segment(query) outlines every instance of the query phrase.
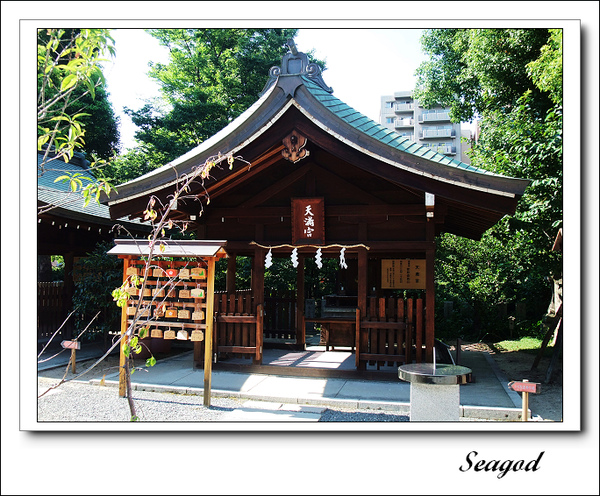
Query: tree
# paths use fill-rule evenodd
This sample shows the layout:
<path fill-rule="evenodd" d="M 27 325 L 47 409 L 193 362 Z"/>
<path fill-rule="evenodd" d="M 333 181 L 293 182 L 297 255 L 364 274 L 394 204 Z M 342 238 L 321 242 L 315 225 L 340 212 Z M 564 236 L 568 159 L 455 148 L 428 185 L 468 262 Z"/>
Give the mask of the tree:
<path fill-rule="evenodd" d="M 562 225 L 562 35 L 560 30 L 528 29 L 454 29 L 429 31 L 422 37 L 422 46 L 431 58 L 418 69 L 417 98 L 426 105 L 437 102 L 449 107 L 454 121 L 481 119 L 481 138 L 472 146 L 471 164 L 496 173 L 532 179 L 531 184 L 520 202 L 514 216 L 504 218 L 484 235 L 476 248 L 466 241 L 461 242 L 448 235 L 440 239 L 440 267 L 438 283 L 442 293 L 449 287 L 463 288 L 467 293 L 453 295 L 474 309 L 477 302 L 528 301 L 534 315 L 533 326 L 538 322 L 547 307 L 551 285 L 544 280 L 549 276 L 561 277 L 562 257 L 551 249 L 557 232 Z M 495 284 L 478 286 L 477 291 L 468 281 L 473 281 L 492 270 Z M 493 312 L 484 319 L 480 310 L 475 320 L 489 326 L 494 320 Z M 443 267 L 451 258 L 457 270 L 444 271 Z M 478 259 L 477 253 L 489 253 L 485 259 Z"/>
<path fill-rule="evenodd" d="M 38 168 L 38 175 L 42 175 L 49 160 L 58 158 L 68 163 L 76 149 L 86 150 L 91 154 L 97 153 L 105 157 L 113 153 L 118 142 L 118 132 L 113 112 L 103 87 L 105 83 L 100 64 L 104 53 L 114 54 L 114 42 L 107 29 L 43 29 L 38 31 L 37 60 L 37 88 L 38 151 L 45 150 L 44 157 Z M 102 179 L 66 173 L 57 180 L 68 181 L 73 192 L 80 191 L 87 204 L 94 196 L 98 201 L 101 191 L 110 192 L 110 184 Z M 91 130 L 88 134 L 92 137 L 86 149 L 86 127 Z M 91 164 L 93 169 L 95 165 L 102 165 L 100 161 Z"/>
<path fill-rule="evenodd" d="M 90 161 L 93 162 L 96 156 L 106 162 L 119 153 L 119 143 L 120 139 L 119 126 L 120 119 L 116 116 L 109 98 L 110 96 L 103 85 L 97 85 L 95 92 L 95 97 L 93 98 L 88 94 L 79 101 L 81 107 L 74 105 L 74 111 L 83 114 L 80 120 L 82 127 L 85 131 L 85 142 L 83 145 L 82 150 Z"/>
<path fill-rule="evenodd" d="M 140 130 L 136 133 L 137 140 L 145 146 L 143 153 L 147 154 L 149 163 L 165 163 L 183 154 L 212 136 L 253 104 L 264 86 L 270 67 L 278 64 L 287 50 L 284 43 L 295 36 L 297 30 L 289 29 L 155 29 L 147 31 L 170 50 L 170 64 L 151 64 L 149 75 L 161 85 L 163 101 L 148 102 L 139 110 L 125 109 Z"/>

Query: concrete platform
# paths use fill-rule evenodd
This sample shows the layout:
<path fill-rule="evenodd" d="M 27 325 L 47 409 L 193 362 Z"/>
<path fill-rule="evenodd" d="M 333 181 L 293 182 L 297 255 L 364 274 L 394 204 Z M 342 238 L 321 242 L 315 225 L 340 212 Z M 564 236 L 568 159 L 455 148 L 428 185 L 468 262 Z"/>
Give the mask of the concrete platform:
<path fill-rule="evenodd" d="M 368 379 L 353 377 L 354 357 L 351 352 L 315 350 L 305 352 L 288 352 L 280 350 L 265 350 L 265 362 L 273 367 L 277 374 L 243 372 L 243 367 L 236 371 L 219 370 L 219 363 L 214 367 L 211 380 L 211 394 L 215 397 L 234 397 L 261 402 L 261 408 L 256 408 L 256 404 L 247 411 L 240 410 L 231 418 L 250 417 L 268 421 L 285 418 L 295 418 L 299 421 L 314 420 L 319 413 L 309 411 L 290 413 L 289 405 L 305 405 L 323 407 L 358 408 L 378 408 L 408 415 L 410 402 L 410 384 L 397 378 L 397 367 L 387 366 L 373 373 Z M 472 352 L 462 351 L 460 363 L 472 369 L 474 382 L 460 386 L 461 417 L 488 420 L 519 420 L 521 415 L 521 397 L 516 393 L 508 390 L 508 380 L 501 374 L 491 356 L 483 352 Z M 178 355 L 159 360 L 155 366 L 136 371 L 132 378 L 132 386 L 138 390 L 174 392 L 186 394 L 203 394 L 204 371 L 193 367 L 193 351 L 187 351 Z M 346 370 L 344 377 L 308 377 L 288 375 L 288 371 L 303 367 L 318 370 Z M 77 352 L 78 361 L 92 358 L 94 351 L 88 348 Z M 105 384 L 116 386 L 118 382 L 118 373 L 105 376 Z M 54 367 L 62 365 L 56 359 L 43 363 L 40 367 Z M 283 411 L 279 405 L 277 409 L 265 408 L 267 404 L 288 405 Z M 90 379 L 93 384 L 100 383 L 101 376 Z M 68 352 L 61 355 L 65 365 L 69 357 Z M 257 410 L 266 410 L 259 416 Z M 97 349 L 95 355 L 100 356 Z"/>

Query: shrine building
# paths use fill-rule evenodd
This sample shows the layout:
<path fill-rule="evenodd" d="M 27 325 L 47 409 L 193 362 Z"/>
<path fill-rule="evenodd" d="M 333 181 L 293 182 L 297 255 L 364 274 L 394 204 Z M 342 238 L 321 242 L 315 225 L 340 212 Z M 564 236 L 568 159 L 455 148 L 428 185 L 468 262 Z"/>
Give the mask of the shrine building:
<path fill-rule="evenodd" d="M 324 329 L 323 343 L 334 348 L 345 347 L 352 350 L 357 371 L 382 364 L 400 364 L 433 360 L 435 336 L 435 237 L 445 232 L 476 240 L 504 216 L 512 214 L 530 181 L 495 174 L 466 164 L 418 144 L 378 124 L 335 97 L 318 67 L 292 45 L 279 66 L 271 69 L 264 89 L 256 103 L 210 139 L 168 164 L 118 187 L 106 201 L 112 218 L 142 219 L 151 195 L 165 203 L 183 176 L 203 165 L 209 157 L 232 153 L 235 158 L 231 167 L 226 163 L 212 169 L 209 177 L 196 183 L 171 213 L 172 219 L 186 221 L 198 240 L 222 240 L 227 257 L 226 292 L 215 295 L 215 325 L 213 350 L 217 363 L 220 356 L 246 357 L 250 363 L 261 364 L 265 337 L 276 331 L 283 304 L 265 285 L 265 269 L 275 257 L 290 257 L 297 269 L 296 288 L 285 336 L 299 350 L 305 349 L 307 323 Z M 318 266 L 329 257 L 339 262 L 338 287 L 323 301 L 330 311 L 314 315 L 306 313 L 305 296 L 305 259 L 313 258 Z M 251 289 L 242 291 L 236 287 L 236 259 L 248 256 L 252 261 Z M 195 343 L 195 362 L 201 363 L 202 343 Z"/>

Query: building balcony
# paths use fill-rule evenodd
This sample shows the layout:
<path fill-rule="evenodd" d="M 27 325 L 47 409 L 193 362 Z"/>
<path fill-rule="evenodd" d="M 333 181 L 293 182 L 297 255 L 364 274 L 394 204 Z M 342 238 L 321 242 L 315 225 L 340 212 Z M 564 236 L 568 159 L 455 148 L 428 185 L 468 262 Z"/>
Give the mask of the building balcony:
<path fill-rule="evenodd" d="M 456 155 L 457 150 L 455 146 L 449 146 L 448 145 L 444 146 L 432 147 L 432 149 L 438 153 L 444 154 L 447 155 Z"/>
<path fill-rule="evenodd" d="M 449 122 L 450 118 L 449 113 L 444 111 L 432 113 L 424 113 L 419 116 L 419 123 L 428 122 Z"/>
<path fill-rule="evenodd" d="M 405 112 L 413 112 L 414 110 L 414 103 L 398 103 L 394 104 L 394 111 L 398 113 Z"/>
<path fill-rule="evenodd" d="M 394 122 L 394 126 L 395 128 L 399 128 L 414 127 L 414 119 L 410 118 L 405 118 L 403 119 L 396 119 Z"/>
<path fill-rule="evenodd" d="M 437 138 L 444 137 L 452 137 L 452 138 L 456 137 L 456 131 L 453 129 L 422 129 L 419 135 L 419 139 Z"/>
<path fill-rule="evenodd" d="M 448 145 L 423 145 L 435 152 L 446 155 L 456 155 L 457 151 L 457 150 L 456 146 Z"/>

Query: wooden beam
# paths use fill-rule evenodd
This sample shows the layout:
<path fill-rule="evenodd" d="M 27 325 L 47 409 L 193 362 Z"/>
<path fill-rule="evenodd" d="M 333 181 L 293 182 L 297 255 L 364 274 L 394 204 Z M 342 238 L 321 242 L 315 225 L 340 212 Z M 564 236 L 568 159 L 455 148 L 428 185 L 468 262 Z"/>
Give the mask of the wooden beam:
<path fill-rule="evenodd" d="M 249 166 L 242 167 L 239 172 L 219 179 L 212 184 L 208 185 L 206 189 L 208 197 L 212 200 L 240 185 L 282 159 L 280 153 L 284 145 L 276 148 L 259 159 L 255 161 Z"/>
<path fill-rule="evenodd" d="M 340 189 L 344 189 L 362 201 L 375 204 L 384 205 L 384 201 L 365 190 L 355 185 L 344 178 L 328 170 L 321 165 L 314 170 L 320 179 L 325 179 L 338 184 Z"/>
<path fill-rule="evenodd" d="M 240 205 L 238 208 L 250 208 L 260 204 L 271 198 L 309 173 L 314 171 L 310 164 L 302 165 L 291 173 L 287 175 L 282 179 L 263 190 L 259 193 Z"/>
<path fill-rule="evenodd" d="M 400 216 L 425 216 L 426 211 L 424 205 L 418 205 L 411 204 L 407 205 L 325 205 L 325 217 L 365 217 L 377 215 Z M 206 217 L 227 218 L 246 218 L 269 217 L 279 218 L 291 216 L 291 206 L 279 207 L 264 207 L 250 206 L 245 204 L 238 207 L 216 208 L 212 208 L 207 211 Z"/>

